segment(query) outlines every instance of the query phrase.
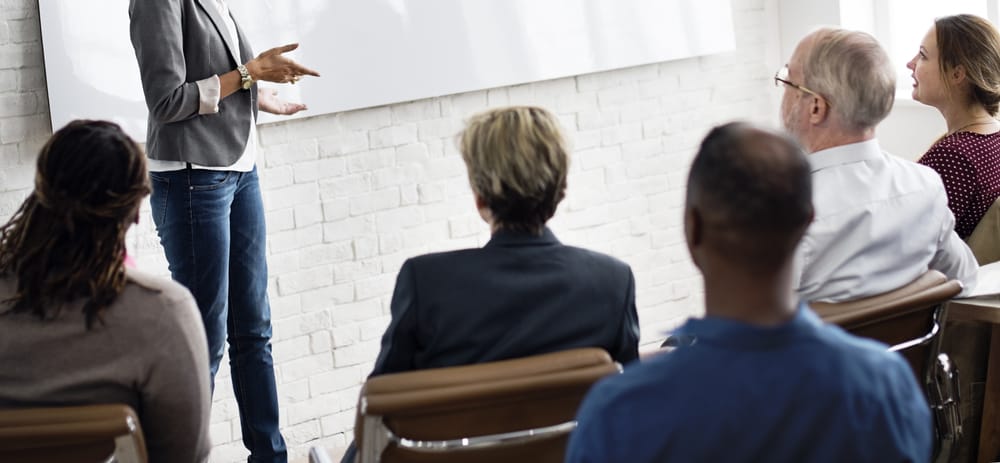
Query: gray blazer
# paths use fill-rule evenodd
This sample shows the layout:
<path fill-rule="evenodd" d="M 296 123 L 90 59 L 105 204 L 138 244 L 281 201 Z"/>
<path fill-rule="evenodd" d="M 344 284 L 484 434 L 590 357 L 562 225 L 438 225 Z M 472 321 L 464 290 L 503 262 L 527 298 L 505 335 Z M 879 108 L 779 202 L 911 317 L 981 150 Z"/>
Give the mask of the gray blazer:
<path fill-rule="evenodd" d="M 242 29 L 237 26 L 240 46 L 232 43 L 223 19 L 210 0 L 130 0 L 129 8 L 131 41 L 137 57 L 143 89 L 149 113 L 146 152 L 151 159 L 182 161 L 208 166 L 228 166 L 236 162 L 245 150 L 251 123 L 257 119 L 256 85 L 249 91 L 240 90 L 220 101 L 218 114 L 199 115 L 200 97 L 196 82 L 214 75 L 220 75 L 231 71 L 254 56 Z"/>

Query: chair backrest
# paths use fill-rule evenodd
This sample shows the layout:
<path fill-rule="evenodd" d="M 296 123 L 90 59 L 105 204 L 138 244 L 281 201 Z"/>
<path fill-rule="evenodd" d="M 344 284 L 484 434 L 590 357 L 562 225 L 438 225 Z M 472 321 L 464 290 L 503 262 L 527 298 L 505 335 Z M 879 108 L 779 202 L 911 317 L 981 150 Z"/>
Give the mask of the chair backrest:
<path fill-rule="evenodd" d="M 145 444 L 138 418 L 129 406 L 120 404 L 94 405 L 0 410 L 0 461 L 7 463 L 36 462 L 85 462 L 89 463 L 111 461 L 126 463 L 146 463 L 147 459 Z"/>
<path fill-rule="evenodd" d="M 929 270 L 911 283 L 890 292 L 862 299 L 839 303 L 814 302 L 809 305 L 826 322 L 835 324 L 856 335 L 875 339 L 890 345 L 892 350 L 899 351 L 907 359 L 921 383 L 926 385 L 930 374 L 929 365 L 936 353 L 935 341 L 944 319 L 944 303 L 959 294 L 962 288 L 958 281 L 950 280 L 938 271 Z"/>
<path fill-rule="evenodd" d="M 603 349 L 582 348 L 518 359 L 472 365 L 424 370 L 379 376 L 369 379 L 362 388 L 355 431 L 359 462 L 446 462 L 455 461 L 498 462 L 504 461 L 562 462 L 567 436 L 576 424 L 574 420 L 577 408 L 592 384 L 604 376 L 620 372 L 621 368 Z"/>
<path fill-rule="evenodd" d="M 1000 261 L 1000 199 L 998 199 L 991 206 L 984 215 L 972 233 L 966 240 L 976 259 L 980 266 L 988 264 L 993 262 Z"/>
<path fill-rule="evenodd" d="M 894 291 L 864 299 L 840 303 L 811 303 L 812 308 L 827 322 L 836 324 L 853 334 L 878 340 L 888 344 L 891 350 L 900 352 L 907 360 L 923 389 L 934 415 L 936 432 L 936 461 L 949 459 L 956 442 L 961 439 L 962 432 L 957 377 L 946 353 L 940 353 L 942 325 L 946 315 L 946 302 L 961 292 L 961 283 L 948 279 L 938 271 L 930 270 L 909 284 Z"/>

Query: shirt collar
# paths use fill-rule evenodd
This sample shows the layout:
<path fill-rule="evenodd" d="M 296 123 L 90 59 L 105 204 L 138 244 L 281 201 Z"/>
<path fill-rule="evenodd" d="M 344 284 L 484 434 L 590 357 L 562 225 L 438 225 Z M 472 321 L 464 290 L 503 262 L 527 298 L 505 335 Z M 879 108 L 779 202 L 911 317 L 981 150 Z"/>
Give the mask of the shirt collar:
<path fill-rule="evenodd" d="M 694 344 L 702 343 L 737 347 L 742 348 L 765 348 L 779 346 L 800 339 L 813 333 L 823 325 L 822 321 L 804 302 L 800 302 L 792 319 L 781 325 L 770 327 L 764 327 L 720 317 L 691 318 L 673 333 L 687 339 L 692 339 Z"/>
<path fill-rule="evenodd" d="M 542 245 L 546 245 L 559 244 L 559 241 L 548 227 L 544 227 L 541 235 L 535 235 L 530 233 L 514 231 L 502 229 L 495 232 L 485 247 L 509 246 Z"/>
<path fill-rule="evenodd" d="M 873 138 L 866 141 L 838 146 L 818 151 L 808 156 L 812 173 L 831 167 L 859 162 L 872 161 L 880 159 L 884 156 L 877 139 Z"/>

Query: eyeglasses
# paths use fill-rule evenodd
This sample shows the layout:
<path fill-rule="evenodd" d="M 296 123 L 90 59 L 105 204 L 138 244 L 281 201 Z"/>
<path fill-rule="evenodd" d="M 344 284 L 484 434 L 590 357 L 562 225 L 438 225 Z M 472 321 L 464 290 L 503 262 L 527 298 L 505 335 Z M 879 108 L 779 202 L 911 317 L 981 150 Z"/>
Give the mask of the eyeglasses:
<path fill-rule="evenodd" d="M 801 85 L 792 82 L 788 80 L 789 74 L 789 70 L 787 64 L 777 71 L 774 77 L 775 82 L 775 86 L 779 87 L 783 84 L 820 98 L 825 98 L 821 95 Z"/>

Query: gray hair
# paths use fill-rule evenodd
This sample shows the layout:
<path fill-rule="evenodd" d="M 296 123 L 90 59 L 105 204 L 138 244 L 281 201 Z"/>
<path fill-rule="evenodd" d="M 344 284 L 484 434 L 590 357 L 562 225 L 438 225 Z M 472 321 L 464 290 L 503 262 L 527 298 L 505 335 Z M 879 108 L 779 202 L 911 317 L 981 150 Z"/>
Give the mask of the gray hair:
<path fill-rule="evenodd" d="M 813 32 L 813 44 L 808 53 L 803 59 L 804 86 L 822 95 L 827 99 L 832 111 L 839 116 L 846 125 L 857 130 L 873 128 L 887 116 L 893 106 L 896 87 L 896 73 L 887 54 L 874 37 L 864 32 L 832 28 L 823 28 Z"/>

